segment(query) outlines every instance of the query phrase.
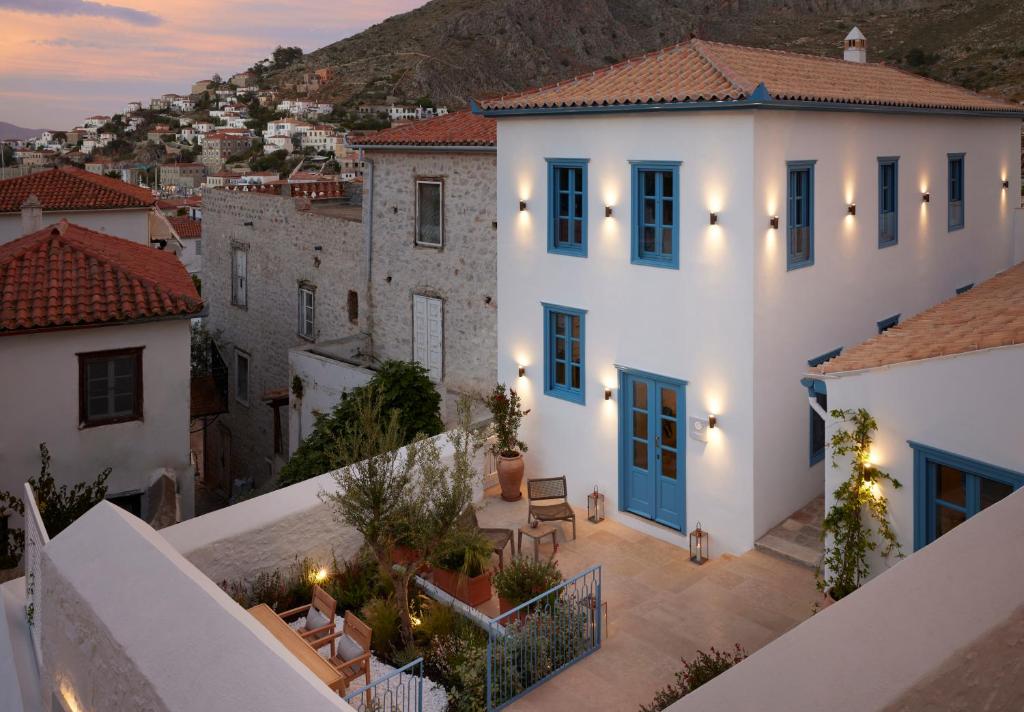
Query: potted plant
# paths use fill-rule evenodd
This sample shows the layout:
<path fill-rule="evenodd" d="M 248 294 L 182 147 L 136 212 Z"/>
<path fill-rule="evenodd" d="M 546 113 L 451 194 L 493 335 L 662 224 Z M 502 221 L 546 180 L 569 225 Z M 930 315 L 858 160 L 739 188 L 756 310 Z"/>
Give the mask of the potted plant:
<path fill-rule="evenodd" d="M 498 383 L 486 401 L 492 415 L 495 440 L 491 450 L 497 459 L 497 470 L 502 499 L 509 501 L 518 501 L 522 496 L 521 487 L 524 474 L 524 464 L 522 454 L 528 449 L 525 443 L 517 438 L 522 419 L 529 411 L 522 411 L 520 399 L 516 391 Z"/>
<path fill-rule="evenodd" d="M 473 530 L 458 529 L 440 546 L 433 558 L 433 582 L 442 590 L 468 605 L 475 607 L 487 602 L 492 597 L 490 564 L 492 552 L 492 546 L 489 540 Z"/>
<path fill-rule="evenodd" d="M 521 556 L 512 559 L 505 567 L 494 574 L 493 581 L 498 596 L 500 613 L 504 614 L 511 610 L 558 585 L 563 579 L 555 561 L 537 561 L 528 557 Z M 516 618 L 522 619 L 524 615 L 520 615 Z"/>

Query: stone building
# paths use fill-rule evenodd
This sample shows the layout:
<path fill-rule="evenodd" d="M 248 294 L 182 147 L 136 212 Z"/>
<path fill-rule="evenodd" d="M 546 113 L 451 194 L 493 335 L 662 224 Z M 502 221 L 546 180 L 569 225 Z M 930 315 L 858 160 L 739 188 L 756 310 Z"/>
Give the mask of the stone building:
<path fill-rule="evenodd" d="M 201 160 L 211 171 L 220 170 L 228 158 L 248 150 L 252 144 L 254 138 L 246 133 L 225 130 L 207 133 L 203 142 L 203 149 Z"/>
<path fill-rule="evenodd" d="M 196 188 L 200 187 L 204 181 L 206 174 L 206 167 L 204 163 L 191 162 L 189 163 L 173 163 L 160 166 L 159 178 L 161 187 Z"/>
<path fill-rule="evenodd" d="M 209 306 L 207 325 L 229 370 L 229 412 L 220 416 L 207 432 L 206 481 L 228 492 L 233 479 L 244 479 L 259 485 L 274 477 L 287 458 L 289 372 L 287 355 L 290 348 L 354 335 L 359 332 L 358 314 L 350 313 L 350 306 L 357 306 L 364 286 L 362 213 L 358 205 L 344 204 L 337 198 L 320 200 L 291 196 L 286 183 L 264 191 L 205 190 L 203 199 L 204 263 L 203 294 Z"/>

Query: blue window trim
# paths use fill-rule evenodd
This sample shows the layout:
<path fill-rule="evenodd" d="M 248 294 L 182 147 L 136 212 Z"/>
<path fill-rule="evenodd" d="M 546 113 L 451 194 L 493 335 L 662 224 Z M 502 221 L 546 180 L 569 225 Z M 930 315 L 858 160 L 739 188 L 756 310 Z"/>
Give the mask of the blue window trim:
<path fill-rule="evenodd" d="M 809 367 L 816 367 L 833 358 L 839 356 L 843 349 L 843 347 L 841 346 L 837 348 L 810 359 L 806 362 Z"/>
<path fill-rule="evenodd" d="M 947 227 L 949 232 L 963 229 L 965 224 L 966 203 L 965 164 L 965 153 L 949 153 L 947 156 Z M 960 200 L 961 206 L 959 223 L 952 223 L 950 212 L 950 207 L 952 203 L 952 194 L 953 168 L 955 160 L 959 162 L 959 173 L 958 180 L 960 192 Z"/>
<path fill-rule="evenodd" d="M 547 251 L 550 253 L 587 258 L 588 250 L 588 174 L 587 167 L 590 159 L 546 158 L 548 168 L 547 172 L 548 188 Z M 582 176 L 582 215 L 581 246 L 556 246 L 557 203 L 555 173 L 555 168 L 580 168 Z"/>
<path fill-rule="evenodd" d="M 912 448 L 914 455 L 914 551 L 918 550 L 928 543 L 928 526 L 931 520 L 929 513 L 930 499 L 930 486 L 928 480 L 929 462 L 945 465 L 1012 486 L 1015 490 L 1024 487 L 1024 474 L 930 446 L 908 440 L 908 445 Z"/>
<path fill-rule="evenodd" d="M 547 303 L 543 303 L 544 365 L 544 394 L 579 404 L 585 406 L 586 380 L 586 339 L 585 320 L 586 310 Z M 552 314 L 561 314 L 578 317 L 580 321 L 580 385 L 578 389 L 567 386 L 554 384 L 551 318 Z"/>
<path fill-rule="evenodd" d="M 966 292 L 971 290 L 974 286 L 973 282 L 967 284 L 960 287 L 956 288 L 956 295 L 960 295 Z"/>
<path fill-rule="evenodd" d="M 786 247 L 787 271 L 814 265 L 814 253 L 815 191 L 815 168 L 816 160 L 801 160 L 799 161 L 787 161 L 786 181 L 787 189 L 787 243 Z M 794 212 L 792 208 L 791 179 L 793 172 L 807 170 L 809 174 L 809 194 L 807 198 L 809 205 L 809 246 L 807 259 L 801 260 L 791 260 L 792 231 L 794 227 Z"/>
<path fill-rule="evenodd" d="M 681 208 L 680 181 L 680 171 L 681 161 L 630 161 L 631 169 L 631 204 L 632 208 L 631 225 L 631 264 L 643 265 L 669 269 L 679 269 L 680 258 L 679 253 L 679 243 Z M 670 259 L 663 259 L 641 256 L 640 251 L 640 222 L 642 214 L 640 171 L 662 171 L 671 170 L 673 177 L 674 219 L 672 234 L 672 254 Z"/>
<path fill-rule="evenodd" d="M 885 319 L 878 321 L 877 324 L 878 333 L 880 334 L 898 324 L 901 314 L 896 314 Z"/>
<path fill-rule="evenodd" d="M 879 207 L 878 234 L 878 245 L 880 249 L 898 244 L 899 222 L 899 156 L 884 156 L 878 158 L 878 203 Z M 883 168 L 890 165 L 893 167 L 893 184 L 891 188 L 893 195 L 893 234 L 891 239 L 885 240 L 882 234 L 883 206 Z"/>

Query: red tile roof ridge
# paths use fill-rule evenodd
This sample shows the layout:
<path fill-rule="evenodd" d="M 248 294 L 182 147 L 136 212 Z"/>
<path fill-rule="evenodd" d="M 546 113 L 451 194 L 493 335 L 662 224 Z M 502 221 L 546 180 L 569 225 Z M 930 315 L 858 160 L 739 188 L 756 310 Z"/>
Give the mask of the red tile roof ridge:
<path fill-rule="evenodd" d="M 697 38 L 691 38 L 690 43 L 698 55 L 702 58 L 730 84 L 733 86 L 742 98 L 753 92 L 757 85 L 747 86 L 739 79 L 734 71 L 720 58 L 714 58 L 707 50 L 707 45 L 713 45 L 718 44 L 713 42 L 706 42 Z"/>

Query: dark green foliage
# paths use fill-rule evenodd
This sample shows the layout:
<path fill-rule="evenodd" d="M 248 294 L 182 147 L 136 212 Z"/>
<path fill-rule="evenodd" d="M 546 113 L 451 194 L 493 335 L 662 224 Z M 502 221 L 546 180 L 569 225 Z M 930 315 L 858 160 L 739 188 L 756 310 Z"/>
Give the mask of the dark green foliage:
<path fill-rule="evenodd" d="M 491 394 L 487 397 L 486 402 L 492 414 L 495 440 L 492 450 L 494 454 L 512 457 L 521 452 L 527 452 L 527 444 L 517 438 L 522 419 L 530 410 L 522 411 L 520 398 L 514 389 L 506 387 L 502 384 L 497 384 Z"/>
<path fill-rule="evenodd" d="M 489 540 L 474 530 L 458 529 L 451 534 L 437 551 L 432 559 L 432 563 L 439 568 L 458 572 L 470 578 L 478 576 L 485 572 L 489 567 L 493 547 Z"/>
<path fill-rule="evenodd" d="M 648 705 L 641 705 L 638 712 L 660 712 L 689 693 L 716 677 L 744 659 L 747 655 L 738 643 L 732 653 L 718 651 L 711 646 L 709 654 L 699 650 L 692 663 L 682 659 L 682 670 L 675 674 L 675 683 L 667 686 L 657 693 L 653 701 Z"/>
<path fill-rule="evenodd" d="M 196 289 L 197 292 L 201 297 L 202 293 L 202 284 L 201 279 L 197 274 L 193 273 L 191 276 L 192 282 Z"/>
<path fill-rule="evenodd" d="M 371 645 L 377 656 L 389 662 L 396 660 L 395 655 L 402 647 L 401 618 L 398 607 L 392 598 L 373 598 L 362 608 L 361 618 L 372 630 L 372 640 Z"/>
<path fill-rule="evenodd" d="M 514 558 L 494 575 L 493 583 L 498 595 L 513 605 L 519 605 L 557 586 L 563 579 L 556 563 L 550 560 L 538 560 L 525 556 L 520 556 Z"/>
<path fill-rule="evenodd" d="M 939 55 L 934 53 L 928 53 L 918 47 L 914 47 L 907 52 L 905 59 L 906 63 L 912 67 L 917 68 L 927 67 L 936 63 L 939 59 Z"/>
<path fill-rule="evenodd" d="M 298 46 L 287 47 L 277 46 L 272 54 L 269 69 L 275 70 L 284 68 L 297 61 L 303 57 L 303 50 Z"/>
<path fill-rule="evenodd" d="M 398 411 L 402 444 L 408 444 L 419 434 L 430 436 L 440 433 L 443 427 L 440 417 L 440 396 L 423 367 L 418 364 L 399 361 L 388 361 L 383 364 L 369 383 L 344 395 L 331 414 L 318 418 L 314 430 L 300 445 L 281 471 L 278 485 L 285 486 L 311 478 L 351 463 L 344 460 L 334 445 L 356 421 L 360 407 L 369 398 L 379 398 L 381 418 L 389 418 L 392 411 Z"/>

